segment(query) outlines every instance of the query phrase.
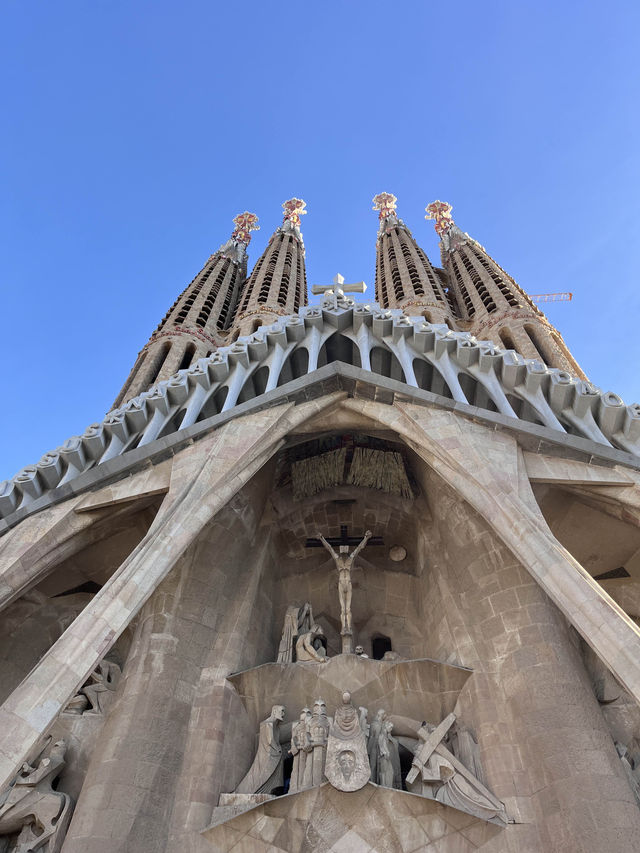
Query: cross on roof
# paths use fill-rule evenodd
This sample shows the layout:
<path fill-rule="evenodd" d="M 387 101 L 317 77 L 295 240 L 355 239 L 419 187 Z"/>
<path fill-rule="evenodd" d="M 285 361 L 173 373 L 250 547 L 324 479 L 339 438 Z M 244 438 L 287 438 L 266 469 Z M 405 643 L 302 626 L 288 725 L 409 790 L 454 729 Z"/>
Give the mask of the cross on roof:
<path fill-rule="evenodd" d="M 366 290 L 366 285 L 363 281 L 355 283 L 347 284 L 344 283 L 344 277 L 339 273 L 334 277 L 332 285 L 323 285 L 313 284 L 311 290 L 313 294 L 317 294 L 326 293 L 330 291 L 342 290 L 344 292 L 353 292 L 364 293 Z"/>
<path fill-rule="evenodd" d="M 340 537 L 325 537 L 327 542 L 333 546 L 353 546 L 357 545 L 362 541 L 363 535 L 355 536 L 348 536 L 348 525 L 340 525 Z M 305 545 L 306 548 L 323 547 L 322 542 L 316 538 L 307 538 Z M 369 546 L 381 545 L 385 544 L 382 536 L 372 536 L 368 542 Z"/>

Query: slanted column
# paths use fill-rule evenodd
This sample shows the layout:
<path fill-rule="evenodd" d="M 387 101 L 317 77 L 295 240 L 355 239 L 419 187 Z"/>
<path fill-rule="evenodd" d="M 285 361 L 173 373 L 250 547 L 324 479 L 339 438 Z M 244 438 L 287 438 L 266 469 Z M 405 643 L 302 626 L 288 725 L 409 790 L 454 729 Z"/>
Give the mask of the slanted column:
<path fill-rule="evenodd" d="M 376 299 L 382 308 L 399 308 L 410 314 L 422 314 L 431 322 L 452 324 L 455 314 L 455 302 L 449 296 L 443 282 L 431 264 L 426 254 L 416 243 L 410 231 L 396 213 L 396 198 L 393 194 L 384 192 L 373 197 L 374 209 L 378 211 L 380 224 L 376 244 Z"/>
<path fill-rule="evenodd" d="M 239 305 L 232 327 L 234 335 L 249 335 L 261 325 L 268 325 L 279 317 L 297 313 L 299 307 L 307 304 L 307 292 L 304 245 L 300 228 L 301 216 L 306 214 L 306 204 L 302 199 L 293 198 L 283 203 L 284 222 L 273 234 L 264 252 L 257 262 L 241 293 Z"/>
<path fill-rule="evenodd" d="M 451 204 L 437 200 L 426 207 L 426 219 L 435 219 L 435 229 L 441 239 L 440 247 L 443 265 L 470 331 L 479 339 L 487 339 L 506 349 L 513 349 L 526 358 L 539 359 L 549 366 L 559 368 L 582 378 L 586 377 L 568 349 L 561 336 L 522 288 L 497 263 L 480 244 L 458 228 L 451 217 Z"/>

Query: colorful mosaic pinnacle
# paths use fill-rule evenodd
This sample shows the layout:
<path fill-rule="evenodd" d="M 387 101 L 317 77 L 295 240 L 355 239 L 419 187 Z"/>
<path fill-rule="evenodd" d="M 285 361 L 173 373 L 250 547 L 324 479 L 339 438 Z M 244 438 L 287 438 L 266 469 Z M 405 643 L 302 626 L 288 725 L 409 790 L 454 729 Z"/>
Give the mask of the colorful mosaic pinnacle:
<path fill-rule="evenodd" d="M 385 192 L 375 195 L 372 200 L 374 204 L 373 210 L 379 210 L 379 219 L 382 220 L 391 215 L 395 215 L 396 207 L 397 197 L 390 193 Z"/>
<path fill-rule="evenodd" d="M 435 230 L 441 236 L 449 231 L 454 223 L 451 214 L 452 206 L 444 201 L 436 200 L 428 205 L 425 209 L 426 213 L 425 219 L 431 219 L 435 220 Z"/>
<path fill-rule="evenodd" d="M 260 226 L 257 224 L 259 220 L 257 215 L 246 211 L 238 215 L 232 220 L 236 226 L 231 236 L 232 239 L 247 246 L 251 240 L 251 232 L 260 230 Z"/>
<path fill-rule="evenodd" d="M 300 217 L 308 212 L 304 209 L 306 206 L 306 202 L 297 198 L 293 198 L 286 201 L 282 204 L 284 211 L 284 219 L 289 221 L 293 225 L 299 227 L 301 223 Z"/>

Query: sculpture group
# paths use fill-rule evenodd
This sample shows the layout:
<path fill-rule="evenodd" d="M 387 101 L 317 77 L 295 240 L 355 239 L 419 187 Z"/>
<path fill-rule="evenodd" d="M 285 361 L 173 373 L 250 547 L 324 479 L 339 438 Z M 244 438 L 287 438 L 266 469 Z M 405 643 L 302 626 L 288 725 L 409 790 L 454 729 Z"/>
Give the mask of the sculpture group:
<path fill-rule="evenodd" d="M 295 654 L 296 661 L 309 661 L 322 662 L 326 660 L 326 651 L 322 642 L 325 638 L 321 627 L 314 622 L 311 605 L 306 602 L 303 606 L 291 605 L 287 608 L 277 659 L 278 663 L 292 663 Z M 352 581 L 351 574 L 356 558 L 373 535 L 368 529 L 363 538 L 351 553 L 348 545 L 339 545 L 338 553 L 320 532 L 315 535 L 330 554 L 334 561 L 338 576 L 338 596 L 340 608 L 341 632 L 341 653 L 353 653 L 352 596 Z"/>
<path fill-rule="evenodd" d="M 370 781 L 383 787 L 410 791 L 481 818 L 507 823 L 504 806 L 446 744 L 457 717 L 452 713 L 439 725 L 415 723 L 412 736 L 394 734 L 395 725 L 384 709 L 378 709 L 370 723 L 366 707 L 354 707 L 349 692 L 344 692 L 341 703 L 335 709 L 333 717 L 328 716 L 324 699 L 315 699 L 313 710 L 305 706 L 293 723 L 285 724 L 285 706 L 274 704 L 270 716 L 260 724 L 258 748 L 251 767 L 236 789 L 237 794 L 269 794 L 294 793 L 329 782 L 336 789 L 347 792 L 359 790 Z M 285 779 L 284 763 L 288 753 L 293 757 L 290 779 Z M 403 773 L 400 750 L 412 760 L 408 771 Z"/>

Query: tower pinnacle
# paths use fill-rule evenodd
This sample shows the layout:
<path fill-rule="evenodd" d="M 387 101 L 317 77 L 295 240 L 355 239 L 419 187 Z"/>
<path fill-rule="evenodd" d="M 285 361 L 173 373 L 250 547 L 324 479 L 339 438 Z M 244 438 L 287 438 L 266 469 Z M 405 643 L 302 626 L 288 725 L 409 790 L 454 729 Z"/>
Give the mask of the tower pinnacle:
<path fill-rule="evenodd" d="M 284 219 L 299 228 L 301 223 L 300 219 L 301 215 L 306 215 L 307 211 L 304 209 L 306 206 L 306 202 L 295 197 L 284 202 L 282 206 L 284 210 Z"/>
<path fill-rule="evenodd" d="M 432 322 L 444 323 L 451 316 L 453 307 L 437 274 L 423 250 L 418 246 L 406 225 L 397 215 L 397 197 L 391 193 L 383 192 L 373 197 L 373 209 L 379 212 L 379 227 L 376 251 L 376 299 L 383 308 L 401 308 L 421 313 Z"/>
<path fill-rule="evenodd" d="M 540 359 L 549 366 L 566 370 L 585 378 L 559 334 L 522 288 L 494 260 L 480 244 L 457 226 L 451 215 L 452 205 L 437 199 L 426 206 L 425 220 L 435 220 L 435 229 L 441 239 L 440 243 L 442 262 L 459 305 L 463 307 L 463 321 L 467 321 L 470 330 L 477 338 L 489 338 L 499 345 L 516 351 L 527 358 Z"/>
<path fill-rule="evenodd" d="M 247 211 L 238 215 L 232 220 L 236 226 L 231 236 L 231 239 L 242 243 L 246 246 L 251 242 L 251 232 L 260 230 L 260 226 L 257 224 L 259 220 L 256 214 Z"/>
<path fill-rule="evenodd" d="M 176 300 L 139 354 L 133 368 L 113 406 L 118 406 L 147 389 L 156 382 L 171 377 L 177 370 L 187 368 L 196 359 L 209 354 L 219 345 L 225 342 L 225 332 L 234 313 L 241 285 L 246 276 L 247 247 L 251 239 L 251 232 L 258 229 L 258 216 L 246 211 L 233 219 L 235 227 L 230 237 L 207 261 L 203 268 Z"/>
<path fill-rule="evenodd" d="M 282 225 L 276 229 L 263 253 L 256 263 L 243 289 L 238 311 L 233 324 L 235 333 L 249 334 L 260 326 L 274 321 L 276 317 L 297 311 L 298 307 L 306 303 L 306 274 L 304 262 L 305 251 L 300 227 L 302 215 L 306 214 L 306 203 L 301 199 L 295 197 L 283 202 L 284 217 Z"/>
<path fill-rule="evenodd" d="M 374 205 L 372 209 L 379 211 L 379 218 L 381 222 L 391 215 L 396 216 L 396 208 L 397 196 L 387 192 L 382 192 L 373 197 L 372 202 L 373 200 Z"/>
<path fill-rule="evenodd" d="M 452 205 L 442 201 L 436 200 L 425 207 L 426 214 L 425 219 L 431 219 L 436 220 L 435 225 L 436 232 L 440 235 L 447 233 L 454 224 L 453 220 L 451 216 Z"/>

